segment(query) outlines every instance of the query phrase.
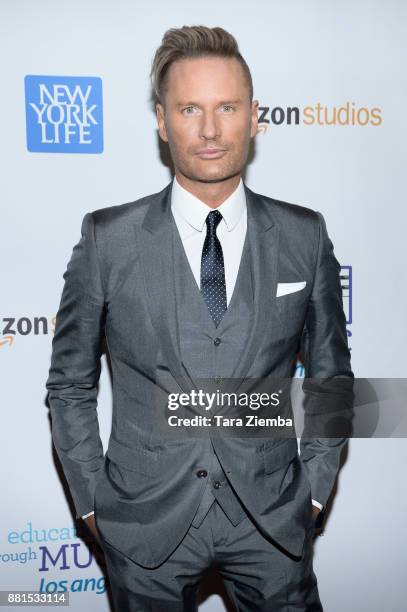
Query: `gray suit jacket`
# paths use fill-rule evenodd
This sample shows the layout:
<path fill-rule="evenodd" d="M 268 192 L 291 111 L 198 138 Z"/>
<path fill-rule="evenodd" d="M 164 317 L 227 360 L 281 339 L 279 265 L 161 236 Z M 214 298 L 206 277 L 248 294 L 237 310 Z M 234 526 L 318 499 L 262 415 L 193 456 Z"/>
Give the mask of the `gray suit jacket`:
<path fill-rule="evenodd" d="M 154 399 L 158 353 L 175 385 L 188 392 L 194 384 L 180 359 L 170 242 L 171 238 L 170 183 L 160 192 L 126 204 L 99 209 L 83 216 L 80 241 L 76 244 L 64 276 L 65 282 L 57 316 L 47 388 L 52 419 L 53 441 L 70 488 L 78 517 L 94 509 L 96 521 L 103 538 L 139 564 L 152 567 L 164 560 L 188 528 L 199 503 L 204 482 L 195 476 L 195 468 L 208 453 L 208 439 L 153 440 L 154 412 L 151 408 Z M 321 213 L 256 194 L 245 185 L 248 213 L 248 233 L 252 247 L 255 314 L 248 342 L 233 375 L 236 380 L 274 375 L 278 377 L 290 376 L 297 351 L 302 345 L 307 376 L 313 379 L 308 395 L 308 413 L 323 412 L 326 404 L 326 389 L 314 380 L 342 377 L 352 380 L 338 265 Z M 299 459 L 296 438 L 261 440 L 255 438 L 217 437 L 211 441 L 233 487 L 260 530 L 294 555 L 300 555 L 307 531 L 312 528 L 311 497 L 326 505 L 338 471 L 340 452 L 348 438 L 301 439 Z M 97 419 L 97 392 L 104 335 L 110 352 L 113 380 L 113 423 L 107 451 L 104 456 Z M 276 298 L 278 282 L 305 281 L 305 289 Z"/>

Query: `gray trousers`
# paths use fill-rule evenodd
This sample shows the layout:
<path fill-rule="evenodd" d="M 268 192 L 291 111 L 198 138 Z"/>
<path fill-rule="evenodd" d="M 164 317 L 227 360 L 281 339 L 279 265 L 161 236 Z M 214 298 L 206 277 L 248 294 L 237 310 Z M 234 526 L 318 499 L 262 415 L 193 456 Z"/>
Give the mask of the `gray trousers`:
<path fill-rule="evenodd" d="M 136 564 L 102 539 L 102 544 L 116 612 L 197 612 L 197 594 L 202 576 L 210 567 L 215 567 L 221 576 L 230 599 L 238 612 L 323 612 L 318 592 L 317 580 L 312 567 L 313 544 L 312 530 L 307 537 L 302 558 L 298 561 L 288 556 L 262 535 L 248 515 L 236 527 L 230 521 L 216 500 L 212 505 L 199 527 L 191 526 L 178 546 L 162 564 L 155 568 L 146 568 Z"/>

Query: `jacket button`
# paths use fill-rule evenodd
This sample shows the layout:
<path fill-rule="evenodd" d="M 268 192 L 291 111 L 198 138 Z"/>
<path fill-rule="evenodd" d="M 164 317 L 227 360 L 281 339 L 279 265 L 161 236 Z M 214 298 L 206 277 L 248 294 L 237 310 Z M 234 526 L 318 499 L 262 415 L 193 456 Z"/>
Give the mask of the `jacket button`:
<path fill-rule="evenodd" d="M 215 481 L 214 483 L 214 487 L 215 489 L 219 489 L 221 485 L 222 484 L 218 481 Z"/>
<path fill-rule="evenodd" d="M 221 343 L 221 339 L 218 337 L 217 336 L 214 340 L 214 345 L 217 346 Z"/>
<path fill-rule="evenodd" d="M 206 470 L 198 470 L 196 473 L 197 477 L 200 478 L 206 478 L 208 474 Z"/>

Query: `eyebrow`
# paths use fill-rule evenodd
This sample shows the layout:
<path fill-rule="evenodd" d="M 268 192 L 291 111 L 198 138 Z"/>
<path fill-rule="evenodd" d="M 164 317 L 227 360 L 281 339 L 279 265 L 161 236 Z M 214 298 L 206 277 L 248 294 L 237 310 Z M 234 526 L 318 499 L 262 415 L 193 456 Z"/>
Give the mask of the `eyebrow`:
<path fill-rule="evenodd" d="M 199 106 L 201 105 L 197 102 L 191 101 L 188 101 L 184 102 L 180 102 L 175 105 L 179 108 L 185 106 Z M 217 105 L 222 105 L 237 104 L 242 102 L 241 98 L 236 100 L 228 100 L 220 101 Z"/>

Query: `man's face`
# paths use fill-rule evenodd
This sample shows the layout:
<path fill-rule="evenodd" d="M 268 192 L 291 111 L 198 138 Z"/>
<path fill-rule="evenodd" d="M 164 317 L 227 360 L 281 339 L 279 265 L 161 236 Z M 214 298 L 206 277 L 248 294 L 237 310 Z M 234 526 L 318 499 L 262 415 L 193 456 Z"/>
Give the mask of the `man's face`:
<path fill-rule="evenodd" d="M 218 182 L 239 174 L 245 166 L 249 149 L 250 139 L 256 135 L 258 100 L 250 103 L 248 86 L 242 65 L 234 58 L 206 57 L 178 60 L 170 66 L 167 76 L 167 87 L 165 95 L 165 106 L 157 104 L 157 118 L 160 136 L 164 141 L 168 142 L 175 168 L 188 179 L 203 182 Z"/>

